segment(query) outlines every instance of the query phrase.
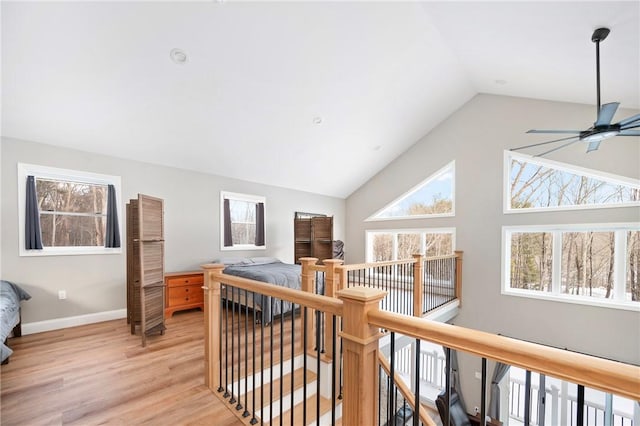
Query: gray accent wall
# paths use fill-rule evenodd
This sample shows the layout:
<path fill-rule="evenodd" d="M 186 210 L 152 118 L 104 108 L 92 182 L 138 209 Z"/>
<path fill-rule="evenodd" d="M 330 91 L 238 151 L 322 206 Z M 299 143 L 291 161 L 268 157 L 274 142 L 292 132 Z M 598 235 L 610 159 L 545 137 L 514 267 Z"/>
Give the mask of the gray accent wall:
<path fill-rule="evenodd" d="M 640 220 L 640 209 L 635 207 L 521 214 L 503 214 L 503 150 L 546 139 L 524 133 L 530 128 L 580 129 L 592 125 L 584 117 L 595 119 L 595 107 L 591 106 L 479 94 L 433 130 L 347 199 L 346 237 L 348 242 L 347 261 L 351 263 L 365 261 L 365 230 L 372 229 L 442 227 L 456 227 L 456 248 L 464 251 L 462 309 L 453 322 L 458 325 L 623 361 L 640 364 L 640 312 L 564 303 L 501 295 L 501 232 L 504 225 L 581 223 L 598 222 L 636 222 Z M 456 184 L 455 217 L 393 221 L 364 222 L 369 216 L 453 160 L 456 162 Z M 586 146 L 580 143 L 551 155 L 551 159 L 634 178 L 640 178 L 640 144 L 638 138 L 617 137 L 604 141 L 597 152 L 585 154 Z M 467 359 L 460 362 L 468 374 L 463 374 L 462 384 L 467 403 L 479 405 L 479 380 L 474 379 L 471 370 L 480 371 L 480 359 Z M 633 115 L 639 111 L 619 110 L 615 121 Z"/>
<path fill-rule="evenodd" d="M 141 193 L 164 199 L 165 215 L 165 271 L 197 270 L 202 265 L 220 257 L 251 256 L 273 256 L 289 263 L 293 263 L 293 220 L 295 211 L 322 213 L 334 216 L 334 239 L 344 239 L 345 201 L 341 199 L 201 173 L 111 157 L 37 143 L 6 138 L 2 138 L 1 147 L 1 262 L 2 278 L 21 284 L 34 297 L 23 305 L 23 322 L 28 323 L 117 310 L 126 308 L 126 202 Z M 18 240 L 17 166 L 18 162 L 120 176 L 122 180 L 122 193 L 117 195 L 122 206 L 122 254 L 62 256 L 19 257 Z M 266 196 L 266 250 L 220 252 L 220 190 Z M 67 299 L 59 301 L 57 295 L 60 289 L 67 290 Z M 212 170 L 216 169 L 215 162 L 222 160 L 211 158 Z"/>

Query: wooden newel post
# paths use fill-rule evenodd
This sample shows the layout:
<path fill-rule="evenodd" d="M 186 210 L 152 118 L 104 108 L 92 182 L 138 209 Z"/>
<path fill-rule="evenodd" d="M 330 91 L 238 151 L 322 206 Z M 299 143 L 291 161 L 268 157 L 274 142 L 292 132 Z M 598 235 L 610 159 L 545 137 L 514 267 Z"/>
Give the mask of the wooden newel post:
<path fill-rule="evenodd" d="M 212 391 L 221 391 L 221 386 L 219 373 L 220 369 L 220 334 L 221 326 L 220 322 L 221 314 L 221 285 L 218 275 L 222 273 L 225 265 L 219 264 L 206 264 L 201 266 L 204 271 L 204 293 L 205 299 L 204 308 L 205 369 L 205 385 Z"/>
<path fill-rule="evenodd" d="M 314 293 L 315 289 L 315 271 L 310 268 L 315 265 L 319 259 L 310 257 L 298 258 L 301 265 L 301 290 L 308 293 Z M 302 348 L 304 341 L 303 337 L 300 340 L 300 347 L 305 351 L 313 349 L 315 340 L 314 336 L 315 322 L 313 319 L 315 318 L 315 310 L 307 309 L 307 319 L 306 330 L 305 328 L 303 315 L 300 315 L 300 329 L 302 332 L 307 334 L 307 348 Z"/>
<path fill-rule="evenodd" d="M 454 251 L 456 257 L 455 260 L 455 296 L 458 300 L 460 306 L 462 306 L 462 269 L 463 255 L 463 251 L 458 250 Z"/>
<path fill-rule="evenodd" d="M 414 254 L 413 257 L 415 260 L 413 267 L 414 280 L 413 289 L 413 315 L 417 317 L 421 317 L 422 315 L 423 283 L 424 257 L 420 254 Z"/>
<path fill-rule="evenodd" d="M 328 297 L 335 298 L 337 289 L 338 280 L 336 267 L 342 265 L 343 260 L 335 259 L 327 259 L 323 261 L 326 269 L 325 272 L 324 295 Z M 332 324 L 332 317 L 329 315 L 325 315 L 324 324 L 324 342 L 325 354 L 328 358 L 332 359 L 333 347 Z"/>
<path fill-rule="evenodd" d="M 367 319 L 368 311 L 379 310 L 379 303 L 386 295 L 386 291 L 365 287 L 354 287 L 338 291 L 337 296 L 344 302 L 343 315 L 343 330 L 340 334 L 343 340 L 344 381 L 343 390 L 344 399 L 342 425 L 371 425 L 376 424 L 378 417 L 378 399 L 377 395 L 379 378 L 378 367 L 378 357 L 379 339 L 381 335 L 379 328 L 369 325 Z"/>

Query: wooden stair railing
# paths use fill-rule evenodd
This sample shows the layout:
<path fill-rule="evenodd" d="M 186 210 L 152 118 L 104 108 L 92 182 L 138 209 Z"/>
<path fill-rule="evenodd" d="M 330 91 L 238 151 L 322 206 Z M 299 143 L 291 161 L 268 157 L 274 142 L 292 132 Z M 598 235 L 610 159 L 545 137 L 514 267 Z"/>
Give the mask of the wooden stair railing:
<path fill-rule="evenodd" d="M 223 265 L 205 265 L 205 378 L 206 385 L 215 393 L 221 387 L 217 372 L 220 365 L 219 314 L 221 305 L 220 294 L 221 281 L 234 287 L 293 302 L 301 306 L 341 317 L 344 370 L 350 373 L 344 374 L 342 424 L 373 424 L 378 414 L 378 400 L 376 396 L 379 383 L 379 340 L 382 335 L 380 328 L 414 338 L 428 341 L 481 357 L 505 363 L 588 387 L 628 398 L 635 401 L 640 400 L 640 367 L 562 350 L 470 329 L 380 310 L 380 302 L 387 292 L 367 287 L 353 287 L 336 291 L 337 299 L 280 287 L 243 278 L 222 274 Z"/>

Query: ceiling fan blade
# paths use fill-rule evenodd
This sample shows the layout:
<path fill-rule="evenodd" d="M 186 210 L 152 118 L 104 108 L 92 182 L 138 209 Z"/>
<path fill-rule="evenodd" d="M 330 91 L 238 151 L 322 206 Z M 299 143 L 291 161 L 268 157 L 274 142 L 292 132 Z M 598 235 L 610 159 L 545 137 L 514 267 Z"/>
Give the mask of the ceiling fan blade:
<path fill-rule="evenodd" d="M 618 102 L 613 102 L 611 103 L 603 104 L 598 114 L 597 120 L 594 124 L 595 126 L 610 125 L 613 118 L 618 108 L 619 104 Z"/>
<path fill-rule="evenodd" d="M 628 119 L 621 120 L 618 124 L 623 128 L 628 125 L 636 122 L 640 122 L 640 114 L 638 114 L 633 116 L 626 118 Z"/>
<path fill-rule="evenodd" d="M 532 129 L 525 132 L 528 133 L 533 133 L 552 134 L 578 134 L 582 131 L 578 130 L 540 130 Z"/>
<path fill-rule="evenodd" d="M 602 140 L 597 140 L 599 141 L 594 141 L 590 142 L 587 148 L 587 153 L 597 150 L 599 148 L 601 141 Z"/>
<path fill-rule="evenodd" d="M 640 136 L 640 130 L 639 130 L 626 129 L 619 132 L 617 136 Z M 640 127 L 640 124 L 639 126 L 636 127 Z"/>
<path fill-rule="evenodd" d="M 573 139 L 566 143 L 552 149 L 544 152 L 540 154 L 535 155 L 535 157 L 540 157 L 568 146 L 576 142 L 580 141 L 579 137 L 574 137 L 569 139 Z"/>
<path fill-rule="evenodd" d="M 579 139 L 579 137 L 577 136 L 569 136 L 571 137 L 562 138 L 554 140 L 538 143 L 528 145 L 520 147 L 509 149 L 512 151 L 516 151 L 533 147 L 535 147 L 552 143 L 570 140 L 571 139 Z"/>

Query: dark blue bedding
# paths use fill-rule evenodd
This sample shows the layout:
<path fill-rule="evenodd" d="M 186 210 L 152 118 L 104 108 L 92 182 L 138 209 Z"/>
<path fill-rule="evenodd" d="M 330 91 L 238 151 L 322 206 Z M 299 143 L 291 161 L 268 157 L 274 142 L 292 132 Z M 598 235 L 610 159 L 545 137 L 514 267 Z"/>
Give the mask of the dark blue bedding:
<path fill-rule="evenodd" d="M 223 272 L 227 274 L 242 277 L 283 287 L 300 290 L 301 288 L 301 266 L 296 264 L 287 264 L 273 258 L 253 258 L 226 266 Z M 271 297 L 254 294 L 253 299 L 262 312 L 262 321 L 266 323 L 271 323 L 273 317 L 290 311 L 291 309 L 291 302 L 284 301 L 282 305 L 279 299 L 272 302 Z M 238 290 L 235 293 L 235 297 L 244 299 L 244 291 Z M 318 293 L 323 295 L 323 287 L 322 283 L 318 283 Z M 231 295 L 227 293 L 227 300 L 231 299 Z"/>
<path fill-rule="evenodd" d="M 4 343 L 6 339 L 11 333 L 12 329 L 20 322 L 20 302 L 32 298 L 29 294 L 16 284 L 2 280 L 0 282 L 0 349 L 1 361 L 3 361 L 11 355 L 13 351 L 8 347 Z"/>

